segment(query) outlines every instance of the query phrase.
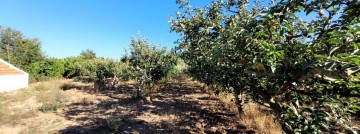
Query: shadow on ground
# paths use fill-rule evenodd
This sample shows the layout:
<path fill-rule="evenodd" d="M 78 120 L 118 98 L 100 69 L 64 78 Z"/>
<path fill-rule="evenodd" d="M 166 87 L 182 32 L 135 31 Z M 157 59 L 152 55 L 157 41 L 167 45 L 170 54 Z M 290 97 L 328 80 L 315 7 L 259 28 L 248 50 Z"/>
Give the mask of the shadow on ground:
<path fill-rule="evenodd" d="M 166 85 L 156 92 L 151 94 L 150 97 L 133 100 L 131 97 L 131 91 L 136 85 L 127 84 L 121 85 L 117 88 L 109 90 L 94 92 L 91 91 L 91 87 L 71 87 L 94 94 L 98 97 L 93 101 L 86 101 L 73 103 L 61 112 L 57 113 L 69 120 L 76 121 L 78 125 L 74 125 L 58 132 L 63 133 L 138 133 L 215 133 L 254 133 L 251 131 L 247 131 L 245 127 L 238 122 L 239 118 L 233 113 L 218 99 L 209 95 L 201 90 L 200 86 L 189 81 L 181 81 Z M 116 132 L 112 131 L 109 127 L 107 120 L 113 117 L 119 117 L 118 128 Z"/>

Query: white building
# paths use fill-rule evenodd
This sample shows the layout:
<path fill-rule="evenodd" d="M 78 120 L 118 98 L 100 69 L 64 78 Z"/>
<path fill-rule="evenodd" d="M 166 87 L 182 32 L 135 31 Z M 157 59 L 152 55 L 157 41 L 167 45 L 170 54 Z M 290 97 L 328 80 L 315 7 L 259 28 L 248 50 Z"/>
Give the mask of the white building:
<path fill-rule="evenodd" d="M 14 66 L 0 58 L 0 92 L 15 90 L 28 87 L 29 74 L 18 68 Z"/>

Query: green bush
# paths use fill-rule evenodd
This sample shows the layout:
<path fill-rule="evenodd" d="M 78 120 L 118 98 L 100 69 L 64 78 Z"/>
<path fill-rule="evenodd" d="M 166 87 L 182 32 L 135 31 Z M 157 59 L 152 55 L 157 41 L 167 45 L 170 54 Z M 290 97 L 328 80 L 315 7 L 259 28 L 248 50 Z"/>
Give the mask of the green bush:
<path fill-rule="evenodd" d="M 168 79 L 172 79 L 174 77 L 178 76 L 179 74 L 184 72 L 186 68 L 186 65 L 183 60 L 177 57 L 175 57 L 179 60 L 178 61 L 175 67 L 170 70 L 168 77 Z"/>
<path fill-rule="evenodd" d="M 96 76 L 97 64 L 100 60 L 96 58 L 97 59 L 87 60 L 84 62 L 83 63 L 80 67 L 80 77 L 88 77 L 93 80 L 97 79 L 96 78 Z"/>
<path fill-rule="evenodd" d="M 108 88 L 111 88 L 116 85 L 117 81 L 117 76 L 115 75 L 119 74 L 119 62 L 115 61 L 111 59 L 100 59 L 95 63 L 96 67 L 95 87 L 99 88 L 101 90 Z"/>
<path fill-rule="evenodd" d="M 117 131 L 122 120 L 122 118 L 117 116 L 112 115 L 106 118 L 108 128 L 112 131 L 115 132 Z"/>
<path fill-rule="evenodd" d="M 63 77 L 66 78 L 72 78 L 77 77 L 81 75 L 81 67 L 84 63 L 85 62 L 87 61 L 80 57 L 69 57 L 64 59 L 64 72 Z"/>
<path fill-rule="evenodd" d="M 64 71 L 63 77 L 68 78 L 74 78 L 79 77 L 77 78 L 86 77 L 90 77 L 94 79 L 96 77 L 95 75 L 96 73 L 95 72 L 97 67 L 93 63 L 97 64 L 96 63 L 102 58 L 96 58 L 96 54 L 91 50 L 87 49 L 86 50 L 81 52 L 80 56 L 73 57 L 69 57 L 64 59 L 65 73 Z"/>
<path fill-rule="evenodd" d="M 125 81 L 134 80 L 138 77 L 136 76 L 139 76 L 139 72 L 132 66 L 131 66 L 127 63 L 121 63 L 119 67 L 119 71 L 117 75 L 118 79 L 122 81 Z"/>
<path fill-rule="evenodd" d="M 41 73 L 42 71 L 42 64 L 43 66 L 42 62 L 36 62 L 31 64 L 30 64 L 27 69 L 26 69 L 29 74 L 30 79 L 33 80 L 39 80 L 44 77 L 46 77 Z"/>
<path fill-rule="evenodd" d="M 64 65 L 63 59 L 49 58 L 42 61 L 33 63 L 29 65 L 28 69 L 27 69 L 31 79 L 40 80 L 46 78 L 62 78 L 65 70 Z"/>
<path fill-rule="evenodd" d="M 139 74 L 136 78 L 140 85 L 138 91 L 147 92 L 149 92 L 145 90 L 150 90 L 155 84 L 163 78 L 167 77 L 172 69 L 173 69 L 177 62 L 177 57 L 172 53 L 167 53 L 166 48 L 158 49 L 157 49 L 155 45 L 150 45 L 146 39 L 132 39 L 131 42 L 131 52 L 129 56 L 129 57 L 124 58 L 129 60 L 129 64 L 135 69 L 137 70 Z"/>
<path fill-rule="evenodd" d="M 53 58 L 49 58 L 45 60 L 45 62 L 42 67 L 43 68 L 42 72 L 45 76 L 55 78 L 62 78 L 63 75 L 65 70 L 64 65 L 64 61 L 61 59 Z"/>
<path fill-rule="evenodd" d="M 64 104 L 57 102 L 53 103 L 46 103 L 42 105 L 39 109 L 41 112 L 51 112 L 56 111 L 64 106 L 62 105 Z"/>
<path fill-rule="evenodd" d="M 96 64 L 96 78 L 97 80 L 101 80 L 105 78 L 115 77 L 117 73 L 117 71 L 118 63 L 116 61 L 109 59 L 105 59 L 101 60 L 94 64 Z"/>

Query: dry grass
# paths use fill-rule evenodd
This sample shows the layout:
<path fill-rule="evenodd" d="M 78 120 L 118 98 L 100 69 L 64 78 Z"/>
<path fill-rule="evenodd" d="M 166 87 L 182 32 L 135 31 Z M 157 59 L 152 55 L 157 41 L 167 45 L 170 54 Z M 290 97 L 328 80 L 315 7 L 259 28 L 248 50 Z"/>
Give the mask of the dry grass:
<path fill-rule="evenodd" d="M 57 80 L 52 80 L 34 83 L 29 86 L 29 88 L 21 89 L 16 91 L 0 93 L 0 134 L 17 133 L 22 134 L 45 133 L 61 133 L 61 130 L 66 130 L 70 127 L 83 126 L 98 121 L 105 120 L 109 112 L 114 112 L 112 108 L 107 108 L 107 103 L 111 103 L 115 101 L 112 97 L 117 97 L 117 94 L 95 94 L 92 88 L 92 83 L 88 83 L 86 84 L 69 80 L 59 79 Z M 113 120 L 108 123 L 114 122 Z"/>
<path fill-rule="evenodd" d="M 141 115 L 137 116 L 137 119 L 143 120 L 147 122 L 155 123 L 168 122 L 172 124 L 173 125 L 174 125 L 181 120 L 180 119 L 177 115 L 167 113 L 163 113 L 160 115 L 149 112 L 146 112 Z"/>
<path fill-rule="evenodd" d="M 0 93 L 0 134 L 15 133 L 51 133 L 76 132 L 79 130 L 84 130 L 90 132 L 94 131 L 88 128 L 105 125 L 109 128 L 103 128 L 105 133 L 116 132 L 117 127 L 124 128 L 132 127 L 130 130 L 141 132 L 186 133 L 220 133 L 243 132 L 244 128 L 237 128 L 243 125 L 259 134 L 274 133 L 281 133 L 281 129 L 279 124 L 274 122 L 272 116 L 264 113 L 259 107 L 254 104 L 245 105 L 245 113 L 241 118 L 235 116 L 236 110 L 233 102 L 229 101 L 234 97 L 230 94 L 221 93 L 218 97 L 209 94 L 209 91 L 201 90 L 199 83 L 184 78 L 175 82 L 169 82 L 170 85 L 164 87 L 144 100 L 130 100 L 131 96 L 130 92 L 134 87 L 134 82 L 120 84 L 119 90 L 111 90 L 98 93 L 92 93 L 91 89 L 93 85 L 76 82 L 69 80 L 52 80 L 45 82 L 32 83 L 29 88 L 5 93 Z M 43 107 L 47 107 L 49 109 L 41 111 Z"/>
<path fill-rule="evenodd" d="M 1 116 L 0 117 L 0 131 L 8 132 L 5 130 L 11 130 L 11 128 L 16 128 L 10 133 L 41 133 L 38 124 L 33 122 L 37 122 L 40 120 L 34 120 L 34 118 L 38 117 L 41 113 L 40 109 L 44 106 L 49 106 L 57 104 L 57 108 L 51 110 L 56 110 L 65 102 L 64 98 L 66 97 L 59 88 L 60 85 L 69 81 L 63 80 L 52 80 L 47 82 L 40 82 L 31 84 L 29 88 L 17 90 L 18 91 L 0 93 L 1 102 L 0 103 Z M 42 122 L 46 124 L 49 119 Z M 45 124 L 40 124 L 41 127 Z"/>
<path fill-rule="evenodd" d="M 277 122 L 275 122 L 274 117 L 271 115 L 261 111 L 264 110 L 258 105 L 253 103 L 249 103 L 244 106 L 244 113 L 245 114 L 241 115 L 241 122 L 250 129 L 253 129 L 256 133 L 263 134 L 281 134 L 282 130 L 280 124 Z"/>
<path fill-rule="evenodd" d="M 240 116 L 240 121 L 247 129 L 252 130 L 259 134 L 280 134 L 283 132 L 282 131 L 280 123 L 276 122 L 274 118 L 271 114 L 267 114 L 262 107 L 257 104 L 253 103 L 248 103 L 243 106 L 244 113 Z M 227 100 L 221 100 L 224 101 L 227 108 L 232 112 L 237 112 L 237 109 L 234 103 Z"/>
<path fill-rule="evenodd" d="M 240 122 L 249 129 L 254 131 L 259 134 L 281 134 L 282 132 L 281 126 L 280 123 L 276 122 L 274 118 L 270 113 L 266 113 L 264 107 L 263 109 L 260 105 L 253 103 L 248 103 L 243 106 L 244 113 L 239 117 L 241 118 Z M 237 108 L 235 104 L 230 100 L 234 100 L 234 96 L 230 93 L 222 92 L 220 92 L 217 96 L 221 101 L 225 103 L 226 107 L 232 112 L 237 112 Z M 215 95 L 211 88 L 207 87 L 205 87 L 206 92 L 207 91 L 211 93 L 209 94 Z"/>

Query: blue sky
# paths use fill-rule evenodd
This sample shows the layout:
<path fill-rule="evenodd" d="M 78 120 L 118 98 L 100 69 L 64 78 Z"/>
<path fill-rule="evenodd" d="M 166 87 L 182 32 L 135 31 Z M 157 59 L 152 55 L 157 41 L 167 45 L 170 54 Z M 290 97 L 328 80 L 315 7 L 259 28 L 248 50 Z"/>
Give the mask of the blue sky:
<path fill-rule="evenodd" d="M 79 55 L 82 50 L 89 49 L 94 50 L 98 56 L 114 58 L 119 59 L 124 53 L 124 48 L 128 47 L 131 37 L 144 36 L 149 39 L 150 42 L 170 48 L 175 47 L 174 42 L 179 36 L 175 33 L 170 33 L 169 17 L 174 16 L 178 8 L 174 0 L 155 0 L 151 1 L 145 0 L 57 0 L 0 0 L 0 25 L 13 28 L 19 30 L 28 38 L 39 38 L 42 43 L 42 47 L 47 56 L 60 58 Z M 194 4 L 204 3 L 204 0 L 198 0 L 191 3 Z"/>
<path fill-rule="evenodd" d="M 118 59 L 124 55 L 125 49 L 129 47 L 129 43 L 132 37 L 144 37 L 148 38 L 149 42 L 154 43 L 161 47 L 173 48 L 175 46 L 174 42 L 180 37 L 175 33 L 170 33 L 170 25 L 168 23 L 170 16 L 175 16 L 178 9 L 175 0 L 82 0 L 0 0 L 0 25 L 13 28 L 19 30 L 28 38 L 39 38 L 42 43 L 43 50 L 47 56 L 61 58 L 79 55 L 82 50 L 89 49 L 94 50 L 97 56 L 108 57 Z M 190 4 L 194 7 L 202 7 L 213 0 L 190 0 Z"/>

